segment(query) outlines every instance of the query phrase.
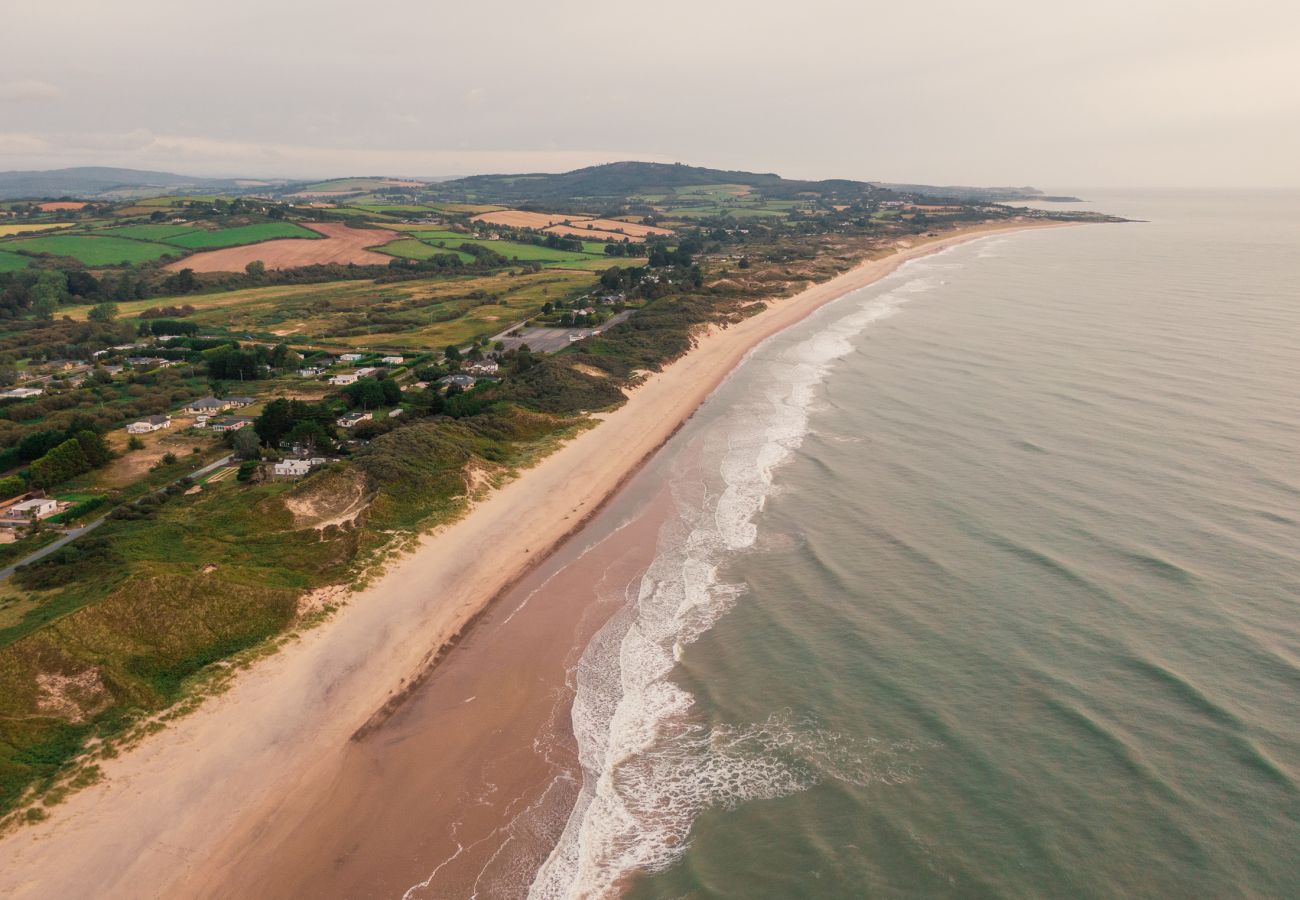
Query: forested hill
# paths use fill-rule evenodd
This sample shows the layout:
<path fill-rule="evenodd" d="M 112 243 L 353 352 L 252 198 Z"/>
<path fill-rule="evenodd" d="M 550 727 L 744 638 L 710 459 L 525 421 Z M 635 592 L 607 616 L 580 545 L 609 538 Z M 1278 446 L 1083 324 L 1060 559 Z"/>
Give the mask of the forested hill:
<path fill-rule="evenodd" d="M 593 166 L 558 174 L 537 173 L 504 175 L 479 175 L 444 182 L 431 186 L 434 192 L 448 200 L 474 200 L 515 205 L 533 202 L 542 203 L 579 198 L 620 200 L 630 197 L 668 193 L 683 188 L 719 184 L 751 186 L 769 198 L 791 198 L 804 194 L 850 199 L 864 197 L 883 199 L 893 196 L 892 192 L 866 182 L 839 179 L 816 181 L 785 179 L 776 174 L 714 169 L 684 165 L 628 161 Z"/>

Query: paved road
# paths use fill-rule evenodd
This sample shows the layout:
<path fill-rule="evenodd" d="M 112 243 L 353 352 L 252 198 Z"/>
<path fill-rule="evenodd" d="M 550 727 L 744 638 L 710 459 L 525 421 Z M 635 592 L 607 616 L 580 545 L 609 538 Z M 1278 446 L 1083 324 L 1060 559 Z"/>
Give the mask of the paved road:
<path fill-rule="evenodd" d="M 0 582 L 12 576 L 18 567 L 37 561 L 55 552 L 79 537 L 99 527 L 108 518 L 106 514 L 82 526 L 71 530 L 52 543 L 36 551 L 11 565 L 0 570 Z M 183 477 L 197 478 L 230 463 L 234 456 L 228 455 L 218 460 L 206 465 Z"/>

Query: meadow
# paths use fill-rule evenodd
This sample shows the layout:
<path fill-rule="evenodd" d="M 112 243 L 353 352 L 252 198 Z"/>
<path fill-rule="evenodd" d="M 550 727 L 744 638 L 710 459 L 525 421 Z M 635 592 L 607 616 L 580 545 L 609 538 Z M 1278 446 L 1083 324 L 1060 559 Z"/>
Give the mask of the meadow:
<path fill-rule="evenodd" d="M 88 266 L 108 266 L 126 263 L 134 264 L 152 261 L 167 255 L 181 256 L 175 247 L 164 244 L 100 235 L 67 234 L 17 240 L 5 242 L 3 250 L 23 250 L 34 253 L 44 253 L 72 258 Z"/>
<path fill-rule="evenodd" d="M 112 227 L 111 236 L 116 236 L 148 241 L 160 241 L 165 242 L 169 239 L 196 231 L 198 226 L 190 224 L 138 224 Z"/>
<path fill-rule="evenodd" d="M 195 230 L 166 239 L 167 243 L 188 249 L 202 250 L 240 246 L 272 239 L 291 238 L 320 239 L 321 234 L 290 222 L 270 222 L 213 230 Z"/>
<path fill-rule="evenodd" d="M 375 248 L 378 252 L 401 258 L 421 260 L 428 259 L 441 254 L 453 253 L 463 262 L 471 263 L 475 261 L 474 257 L 469 254 L 447 248 L 440 247 L 413 239 L 408 238 L 391 242 Z"/>
<path fill-rule="evenodd" d="M 11 272 L 20 270 L 26 267 L 29 263 L 29 259 L 20 255 L 0 250 L 0 272 Z"/>

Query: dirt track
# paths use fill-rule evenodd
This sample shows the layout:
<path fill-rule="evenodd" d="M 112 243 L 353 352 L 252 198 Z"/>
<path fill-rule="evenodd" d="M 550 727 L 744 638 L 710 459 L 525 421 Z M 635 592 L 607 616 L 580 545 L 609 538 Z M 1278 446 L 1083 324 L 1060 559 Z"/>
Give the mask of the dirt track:
<path fill-rule="evenodd" d="M 403 237 L 396 232 L 382 229 L 353 229 L 341 223 L 301 223 L 306 227 L 325 235 L 325 239 L 281 239 L 197 253 L 167 265 L 166 269 L 172 271 L 189 268 L 197 272 L 217 272 L 242 271 L 251 261 L 260 260 L 270 269 L 286 269 L 318 264 L 349 264 L 387 265 L 393 257 L 365 249 Z"/>

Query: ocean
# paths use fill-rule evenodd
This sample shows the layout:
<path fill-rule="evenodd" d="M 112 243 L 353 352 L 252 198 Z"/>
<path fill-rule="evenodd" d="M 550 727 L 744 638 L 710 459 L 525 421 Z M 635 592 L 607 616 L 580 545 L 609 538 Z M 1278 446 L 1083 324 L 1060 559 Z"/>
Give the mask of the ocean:
<path fill-rule="evenodd" d="M 883 281 L 845 297 L 758 347 L 635 481 L 669 487 L 673 503 L 648 566 L 576 664 L 572 720 L 582 766 L 581 790 L 555 847 L 527 890 L 535 898 L 625 894 L 633 898 L 1084 897 L 1292 897 L 1300 894 L 1300 194 L 1088 192 L 1089 207 L 1146 221 L 1021 233 L 979 241 L 910 263 Z M 605 516 L 612 521 L 646 493 L 635 486 Z"/>

